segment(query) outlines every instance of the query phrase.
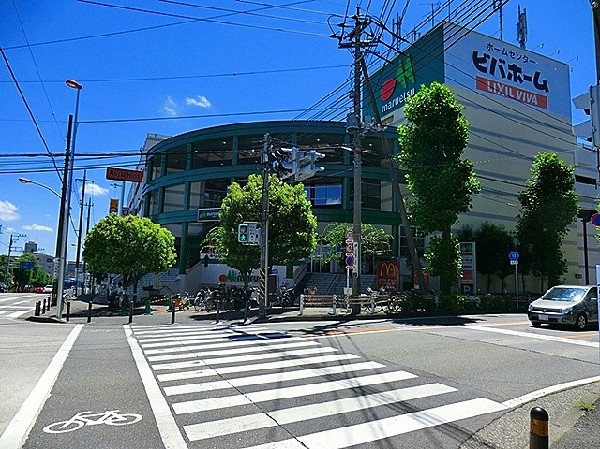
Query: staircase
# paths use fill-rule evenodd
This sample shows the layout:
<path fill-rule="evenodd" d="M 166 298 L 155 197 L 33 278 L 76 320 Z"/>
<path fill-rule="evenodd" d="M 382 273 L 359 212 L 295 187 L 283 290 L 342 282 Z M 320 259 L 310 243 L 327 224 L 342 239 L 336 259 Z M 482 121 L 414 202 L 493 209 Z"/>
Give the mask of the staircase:
<path fill-rule="evenodd" d="M 346 273 L 307 273 L 306 275 L 299 285 L 299 290 L 300 292 L 309 287 L 316 287 L 318 295 L 332 295 L 330 294 L 342 295 L 347 282 Z M 376 275 L 361 275 L 361 293 L 366 293 L 368 287 L 375 289 Z M 350 286 L 352 282 L 350 279 Z"/>

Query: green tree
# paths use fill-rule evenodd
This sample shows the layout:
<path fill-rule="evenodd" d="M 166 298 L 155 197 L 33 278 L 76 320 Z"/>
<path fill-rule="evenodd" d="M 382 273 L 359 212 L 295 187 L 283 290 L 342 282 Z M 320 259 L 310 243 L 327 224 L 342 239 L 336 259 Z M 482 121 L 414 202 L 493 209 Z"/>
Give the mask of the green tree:
<path fill-rule="evenodd" d="M 480 191 L 480 185 L 475 176 L 472 162 L 461 158 L 468 143 L 469 125 L 462 112 L 462 107 L 456 100 L 451 90 L 446 86 L 435 81 L 429 86 L 422 86 L 418 93 L 407 100 L 404 112 L 407 122 L 399 127 L 399 140 L 400 146 L 399 163 L 406 171 L 407 186 L 413 197 L 408 200 L 407 208 L 414 223 L 426 234 L 438 232 L 442 235 L 432 236 L 426 256 L 428 260 L 430 273 L 435 276 L 439 274 L 443 293 L 449 293 L 452 286 L 457 284 L 459 275 L 458 252 L 452 246 L 457 239 L 451 235 L 451 227 L 457 220 L 459 214 L 468 211 L 471 206 L 471 196 Z M 454 258 L 445 259 L 441 254 Z M 440 255 L 436 255 L 434 251 L 440 251 Z"/>
<path fill-rule="evenodd" d="M 90 231 L 85 238 L 83 256 L 88 270 L 95 275 L 107 273 L 123 274 L 123 287 L 134 286 L 134 297 L 137 291 L 137 283 L 142 276 L 148 273 L 163 271 L 173 266 L 176 258 L 174 244 L 174 238 L 170 231 L 146 218 L 142 218 L 132 215 L 121 217 L 114 214 L 110 214 L 98 222 Z"/>
<path fill-rule="evenodd" d="M 526 183 L 526 188 L 518 196 L 521 206 L 517 221 L 517 236 L 521 246 L 531 255 L 533 273 L 540 276 L 540 291 L 544 291 L 544 279 L 546 278 L 548 287 L 555 285 L 560 282 L 560 277 L 568 270 L 562 251 L 562 242 L 568 230 L 568 226 L 576 220 L 578 209 L 578 197 L 574 189 L 575 183 L 574 168 L 562 161 L 556 153 L 546 152 L 540 152 L 534 159 L 531 169 L 531 177 Z"/>
<path fill-rule="evenodd" d="M 317 222 L 305 193 L 303 183 L 292 185 L 279 180 L 275 175 L 269 177 L 269 252 L 269 265 L 291 263 L 308 255 L 316 248 L 316 234 Z M 211 241 L 220 260 L 239 271 L 246 285 L 249 279 L 251 270 L 260 266 L 260 245 L 243 245 L 237 241 L 237 233 L 238 225 L 243 222 L 255 222 L 260 223 L 262 202 L 262 177 L 258 175 L 250 175 L 244 187 L 235 182 L 230 185 L 229 192 L 222 202 L 218 225 L 209 232 L 203 244 Z"/>
<path fill-rule="evenodd" d="M 490 294 L 491 275 L 498 275 L 502 282 L 502 290 L 504 290 L 504 279 L 508 270 L 509 273 L 515 270 L 510 270 L 510 262 L 508 258 L 508 254 L 516 249 L 513 236 L 502 226 L 487 222 L 483 222 L 476 231 L 474 237 L 476 244 L 476 263 L 477 271 L 487 276 L 486 288 L 486 292 Z"/>
<path fill-rule="evenodd" d="M 13 281 L 18 291 L 22 291 L 26 285 L 41 285 L 34 282 L 37 278 L 37 274 L 35 268 L 37 267 L 39 271 L 39 266 L 36 258 L 33 254 L 29 253 L 24 253 L 16 259 L 15 268 L 12 269 L 13 277 Z M 26 269 L 20 268 L 21 262 L 34 262 L 34 269 Z"/>
<path fill-rule="evenodd" d="M 385 231 L 370 224 L 361 224 L 361 256 L 363 260 L 370 255 L 379 255 L 384 254 L 391 255 L 391 243 L 394 237 Z M 343 223 L 330 223 L 325 228 L 321 236 L 321 241 L 325 244 L 337 249 L 324 256 L 324 261 L 327 262 L 338 258 L 341 267 L 345 266 L 345 239 L 347 231 L 352 231 L 352 225 Z M 341 250 L 337 251 L 339 245 Z"/>

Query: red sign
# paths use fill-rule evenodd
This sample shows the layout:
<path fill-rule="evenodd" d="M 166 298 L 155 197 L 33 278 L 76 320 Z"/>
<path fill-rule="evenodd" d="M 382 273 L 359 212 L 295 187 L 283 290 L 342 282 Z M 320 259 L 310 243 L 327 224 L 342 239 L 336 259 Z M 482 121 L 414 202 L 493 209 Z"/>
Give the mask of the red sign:
<path fill-rule="evenodd" d="M 548 97 L 544 95 L 522 89 L 496 81 L 477 76 L 476 79 L 476 89 L 493 94 L 506 97 L 511 98 L 521 103 L 527 104 L 541 108 L 547 109 L 548 103 Z"/>
<path fill-rule="evenodd" d="M 138 182 L 142 182 L 143 173 L 142 171 L 108 167 L 106 173 L 106 179 L 111 180 L 123 181 Z"/>
<path fill-rule="evenodd" d="M 399 272 L 399 265 L 397 261 L 379 261 L 377 267 L 377 288 L 384 288 L 394 290 L 398 290 Z"/>

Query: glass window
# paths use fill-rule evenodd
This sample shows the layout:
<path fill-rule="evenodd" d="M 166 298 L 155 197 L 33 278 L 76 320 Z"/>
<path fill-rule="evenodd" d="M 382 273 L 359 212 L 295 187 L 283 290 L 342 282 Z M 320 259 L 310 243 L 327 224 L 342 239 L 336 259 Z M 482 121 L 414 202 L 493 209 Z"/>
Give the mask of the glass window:
<path fill-rule="evenodd" d="M 181 185 L 170 186 L 165 188 L 165 197 L 164 201 L 163 212 L 179 211 L 183 209 L 183 204 L 184 192 L 185 184 L 179 184 Z"/>
<path fill-rule="evenodd" d="M 363 209 L 381 210 L 381 181 L 363 180 L 362 185 L 362 205 Z"/>
<path fill-rule="evenodd" d="M 411 226 L 412 233 L 415 240 L 416 249 L 419 257 L 423 257 L 425 252 L 425 241 L 424 237 L 419 235 L 418 228 Z M 400 244 L 399 253 L 401 257 L 409 257 L 408 245 L 404 227 L 400 226 Z"/>
<path fill-rule="evenodd" d="M 186 146 L 181 146 L 171 149 L 166 155 L 166 173 L 167 175 L 179 172 L 184 171 L 186 167 Z"/>
<path fill-rule="evenodd" d="M 199 142 L 195 142 L 192 147 L 192 169 L 198 169 L 208 167 L 215 167 L 231 165 L 232 161 L 233 153 L 231 149 L 231 140 L 224 139 L 222 140 L 214 140 Z"/>
<path fill-rule="evenodd" d="M 305 189 L 308 198 L 314 206 L 327 206 L 342 205 L 342 188 L 341 184 L 326 184 L 324 185 L 306 186 Z"/>

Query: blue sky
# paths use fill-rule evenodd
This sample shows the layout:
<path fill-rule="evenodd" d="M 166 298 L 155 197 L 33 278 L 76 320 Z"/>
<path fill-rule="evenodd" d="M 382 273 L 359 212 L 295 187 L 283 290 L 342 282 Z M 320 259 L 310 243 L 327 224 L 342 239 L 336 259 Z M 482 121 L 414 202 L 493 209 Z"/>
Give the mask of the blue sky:
<path fill-rule="evenodd" d="M 0 225 L 0 254 L 6 254 L 10 234 L 25 234 L 15 246 L 22 247 L 25 240 L 36 241 L 45 252 L 54 255 L 59 199 L 49 190 L 35 185 L 18 183 L 18 177 L 28 178 L 60 193 L 60 179 L 48 153 L 64 153 L 68 115 L 75 112 L 76 91 L 65 86 L 68 78 L 82 83 L 76 149 L 73 221 L 78 224 L 82 170 L 87 169 L 87 193 L 93 192 L 92 225 L 107 213 L 110 197 L 120 197 L 120 188 L 105 179 L 106 167 L 134 168 L 147 133 L 171 135 L 218 124 L 281 119 L 341 119 L 348 113 L 352 54 L 347 50 L 338 49 L 337 40 L 329 37 L 346 16 L 354 13 L 357 6 L 374 17 L 383 18 L 391 30 L 393 19 L 402 14 L 406 2 L 326 0 L 175 0 L 0 0 L 0 44 L 7 59 L 0 58 Z M 571 96 L 586 92 L 595 77 L 591 0 L 510 0 L 502 9 L 502 38 L 516 45 L 517 6 L 527 10 L 528 28 L 527 48 L 571 65 Z M 491 11 L 492 0 L 446 0 L 434 3 L 434 24 L 448 15 L 448 10 L 466 26 L 477 12 L 490 17 L 475 29 L 500 39 L 500 15 Z M 407 35 L 417 25 L 422 33 L 431 27 L 431 2 L 409 2 L 402 23 L 402 35 Z M 583 121 L 586 117 L 574 111 L 574 124 Z M 76 236 L 71 228 L 68 242 L 76 243 Z M 74 247 L 70 245 L 70 258 L 74 259 Z M 56 158 L 59 169 L 63 159 Z"/>

